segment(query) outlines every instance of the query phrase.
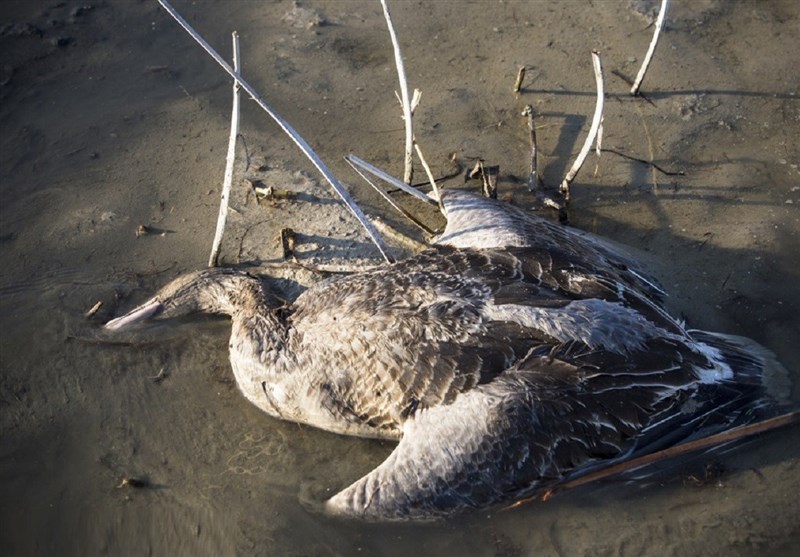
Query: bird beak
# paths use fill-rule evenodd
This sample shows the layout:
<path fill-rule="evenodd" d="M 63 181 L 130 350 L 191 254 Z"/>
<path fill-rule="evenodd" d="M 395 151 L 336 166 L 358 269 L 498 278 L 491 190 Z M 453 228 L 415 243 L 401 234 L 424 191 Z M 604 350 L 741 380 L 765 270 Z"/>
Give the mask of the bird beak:
<path fill-rule="evenodd" d="M 153 298 L 123 316 L 113 319 L 105 324 L 104 328 L 108 330 L 115 331 L 121 330 L 130 327 L 150 318 L 158 313 L 163 309 L 163 305 L 157 298 Z"/>

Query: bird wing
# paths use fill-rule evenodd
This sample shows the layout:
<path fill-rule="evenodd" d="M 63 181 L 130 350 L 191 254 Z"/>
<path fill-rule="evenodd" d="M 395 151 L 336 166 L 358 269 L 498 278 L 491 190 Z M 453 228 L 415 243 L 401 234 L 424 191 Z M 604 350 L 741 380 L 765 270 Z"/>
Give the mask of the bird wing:
<path fill-rule="evenodd" d="M 562 353 L 555 355 L 536 349 L 514 369 L 491 382 L 459 395 L 454 402 L 421 411 L 405 423 L 403 437 L 393 453 L 378 467 L 327 501 L 326 508 L 330 513 L 372 520 L 398 520 L 436 518 L 467 509 L 508 502 L 565 479 L 577 471 L 585 471 L 625 458 L 641 445 L 640 433 L 651 423 L 675 412 L 686 396 L 686 375 L 677 367 L 626 375 L 624 368 L 617 376 L 594 373 L 591 367 L 575 365 L 579 358 L 569 356 L 570 347 L 562 347 Z"/>
<path fill-rule="evenodd" d="M 754 402 L 750 392 L 724 383 L 708 384 L 698 380 L 690 368 L 704 360 L 686 347 L 676 346 L 669 338 L 648 339 L 640 349 L 625 355 L 576 343 L 536 348 L 509 370 L 491 382 L 459 395 L 453 403 L 420 411 L 404 424 L 403 437 L 393 453 L 378 467 L 327 501 L 326 509 L 334 514 L 379 521 L 438 518 L 461 511 L 515 501 L 536 491 L 631 458 L 731 427 L 730 420 Z"/>

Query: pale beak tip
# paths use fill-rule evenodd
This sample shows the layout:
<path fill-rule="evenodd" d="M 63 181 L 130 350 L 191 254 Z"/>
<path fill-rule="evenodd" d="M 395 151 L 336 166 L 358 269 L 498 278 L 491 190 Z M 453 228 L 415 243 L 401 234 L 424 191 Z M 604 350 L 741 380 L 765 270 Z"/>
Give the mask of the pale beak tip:
<path fill-rule="evenodd" d="M 138 307 L 124 315 L 109 321 L 103 326 L 104 329 L 112 331 L 118 331 L 135 325 L 153 316 L 162 309 L 162 305 L 159 300 L 153 299 Z"/>

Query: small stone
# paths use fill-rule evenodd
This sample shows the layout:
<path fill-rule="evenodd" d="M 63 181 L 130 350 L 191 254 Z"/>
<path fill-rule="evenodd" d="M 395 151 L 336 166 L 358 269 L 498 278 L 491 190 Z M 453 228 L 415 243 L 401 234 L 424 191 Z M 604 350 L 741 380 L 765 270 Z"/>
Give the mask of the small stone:
<path fill-rule="evenodd" d="M 75 40 L 71 37 L 67 36 L 62 36 L 60 37 L 52 37 L 49 41 L 51 45 L 59 47 L 63 47 L 67 46 Z"/>

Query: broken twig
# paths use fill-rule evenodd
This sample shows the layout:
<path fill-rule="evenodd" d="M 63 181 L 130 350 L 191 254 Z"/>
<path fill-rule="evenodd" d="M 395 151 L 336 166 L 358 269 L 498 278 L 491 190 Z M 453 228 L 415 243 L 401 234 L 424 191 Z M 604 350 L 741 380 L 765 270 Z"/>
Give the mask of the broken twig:
<path fill-rule="evenodd" d="M 493 199 L 497 199 L 497 181 L 499 174 L 499 165 L 486 166 L 481 161 L 480 166 L 482 182 L 482 192 L 485 197 Z"/>
<path fill-rule="evenodd" d="M 145 480 L 126 476 L 126 477 L 121 478 L 120 483 L 115 487 L 118 489 L 128 487 L 136 489 L 140 489 L 149 487 L 149 482 Z"/>
<path fill-rule="evenodd" d="M 662 0 L 660 10 L 655 25 L 654 33 L 644 60 L 630 90 L 630 94 L 634 96 L 638 96 L 640 87 L 650 63 L 658 42 L 659 37 L 663 27 L 667 11 L 669 0 Z"/>
<path fill-rule="evenodd" d="M 521 66 L 518 71 L 516 79 L 513 88 L 513 93 L 520 93 L 522 84 L 524 80 L 525 76 L 526 70 L 525 66 Z"/>
<path fill-rule="evenodd" d="M 245 90 L 260 107 L 268 114 L 295 143 L 329 183 L 365 229 L 373 242 L 379 250 L 387 262 L 393 262 L 392 258 L 388 253 L 387 247 L 362 211 L 355 203 L 348 192 L 333 174 L 326 164 L 319 158 L 310 146 L 294 128 L 267 104 L 249 84 L 212 48 L 166 0 L 158 0 L 161 5 L 224 70 L 240 84 L 241 88 Z"/>
<path fill-rule="evenodd" d="M 345 160 L 355 165 L 369 173 L 402 190 L 423 201 L 433 204 L 438 204 L 438 200 L 434 196 L 425 193 L 414 188 L 394 177 L 382 170 L 352 154 L 345 156 Z"/>
<path fill-rule="evenodd" d="M 416 152 L 425 171 L 432 189 L 434 195 L 438 201 L 440 210 L 443 210 L 441 198 L 441 192 L 438 186 L 431 170 L 417 142 L 415 140 L 414 145 Z"/>
<path fill-rule="evenodd" d="M 286 260 L 294 257 L 294 251 L 296 243 L 296 234 L 292 228 L 282 228 L 279 233 L 279 237 L 282 253 L 282 258 Z"/>
<path fill-rule="evenodd" d="M 684 176 L 686 171 L 668 171 L 657 164 L 651 161 L 631 156 L 612 148 L 601 148 L 602 152 L 606 152 L 614 154 L 629 160 L 651 166 L 651 167 L 665 175 L 670 176 Z"/>
<path fill-rule="evenodd" d="M 98 301 L 87 311 L 83 314 L 87 318 L 94 316 L 101 307 L 102 307 L 103 303 L 102 301 Z"/>
<path fill-rule="evenodd" d="M 386 0 L 381 0 L 384 14 L 392 42 L 400 87 L 400 92 L 402 101 L 403 115 L 405 126 L 404 177 L 403 181 L 407 184 L 411 183 L 413 176 L 413 148 L 414 138 L 412 120 L 412 109 L 401 51 Z"/>
<path fill-rule="evenodd" d="M 164 380 L 168 375 L 163 366 L 156 375 L 152 376 L 148 376 L 148 380 L 149 378 L 153 383 L 157 384 Z"/>
<path fill-rule="evenodd" d="M 430 235 L 434 235 L 434 231 L 420 221 L 409 212 L 397 203 L 394 198 L 376 184 L 365 174 L 365 170 L 359 166 L 347 157 L 345 157 L 346 162 L 348 162 L 355 172 L 363 179 L 378 193 L 396 210 L 418 227 Z M 371 220 L 374 226 L 376 224 L 376 220 Z"/>
<path fill-rule="evenodd" d="M 800 411 L 792 411 L 778 416 L 677 445 L 633 459 L 619 463 L 539 492 L 535 495 L 518 501 L 508 506 L 504 510 L 516 508 L 537 499 L 545 501 L 557 492 L 605 479 L 638 469 L 645 466 L 702 450 L 710 449 L 790 425 L 800 423 Z"/>
<path fill-rule="evenodd" d="M 529 131 L 530 143 L 530 170 L 528 182 L 529 191 L 535 192 L 541 185 L 541 179 L 538 175 L 538 161 L 537 144 L 534 119 L 535 115 L 532 105 L 526 105 L 522 113 L 522 115 L 527 117 L 527 123 Z"/>
<path fill-rule="evenodd" d="M 240 87 L 238 82 L 234 79 L 230 135 L 228 145 L 224 178 L 217 224 L 208 266 L 213 267 L 217 266 L 219 253 L 227 217 L 230 194 L 232 183 L 237 138 L 238 134 L 240 110 Z M 238 34 L 235 30 L 232 34 L 233 60 L 233 68 L 236 73 L 240 73 L 240 58 Z"/>
<path fill-rule="evenodd" d="M 602 122 L 604 101 L 604 91 L 602 67 L 599 53 L 596 51 L 592 51 L 593 66 L 596 80 L 597 98 L 595 110 L 591 126 L 585 142 L 573 164 L 559 187 L 559 191 L 564 199 L 565 205 L 569 204 L 570 196 L 570 185 L 576 176 L 583 164 L 592 144 L 595 140 Z"/>

